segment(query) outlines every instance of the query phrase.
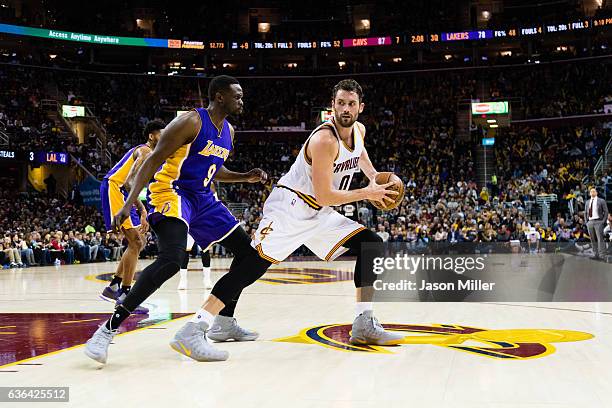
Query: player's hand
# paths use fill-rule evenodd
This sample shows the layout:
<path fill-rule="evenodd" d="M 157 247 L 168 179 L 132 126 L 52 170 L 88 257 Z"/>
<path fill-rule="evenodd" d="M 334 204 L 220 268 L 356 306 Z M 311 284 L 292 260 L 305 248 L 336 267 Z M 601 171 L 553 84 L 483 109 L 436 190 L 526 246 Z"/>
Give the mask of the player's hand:
<path fill-rule="evenodd" d="M 259 168 L 255 168 L 247 172 L 247 182 L 251 183 L 255 183 L 260 182 L 264 184 L 268 181 L 268 176 L 266 172 Z"/>
<path fill-rule="evenodd" d="M 140 231 L 143 235 L 144 234 L 149 231 L 149 224 L 147 220 L 147 216 L 146 215 L 142 215 L 140 218 Z"/>
<path fill-rule="evenodd" d="M 367 188 L 367 199 L 377 202 L 384 206 L 385 206 L 394 202 L 394 196 L 398 196 L 399 192 L 393 190 L 387 189 L 395 184 L 392 182 L 380 185 L 375 182 L 373 178 Z"/>
<path fill-rule="evenodd" d="M 112 221 L 112 228 L 114 232 L 120 233 L 121 231 L 121 226 L 126 219 L 130 216 L 131 209 L 131 205 L 130 207 L 123 206 L 115 215 Z"/>

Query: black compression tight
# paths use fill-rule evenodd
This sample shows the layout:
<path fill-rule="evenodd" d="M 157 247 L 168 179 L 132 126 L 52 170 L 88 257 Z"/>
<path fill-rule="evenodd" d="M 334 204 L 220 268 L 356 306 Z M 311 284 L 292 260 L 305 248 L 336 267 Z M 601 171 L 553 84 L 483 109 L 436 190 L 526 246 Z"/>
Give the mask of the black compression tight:
<path fill-rule="evenodd" d="M 202 251 L 201 260 L 202 258 L 202 266 L 206 268 L 210 268 L 211 262 L 210 251 Z M 186 255 L 182 265 L 181 269 L 187 269 L 188 267 L 191 250 L 188 251 L 186 251 Z"/>
<path fill-rule="evenodd" d="M 380 256 L 380 245 L 370 245 L 362 246 L 362 244 L 378 244 L 382 243 L 382 239 L 375 233 L 368 229 L 361 231 L 352 237 L 343 244 L 344 247 L 348 248 L 353 252 L 357 253 L 357 259 L 354 271 L 354 283 L 356 288 L 372 286 L 376 278 L 372 268 L 374 258 Z M 370 265 L 364 269 L 363 265 Z"/>
<path fill-rule="evenodd" d="M 229 289 L 226 286 L 225 278 L 231 273 L 241 276 L 236 281 L 241 283 L 245 287 L 251 284 L 261 277 L 271 265 L 270 262 L 261 258 L 255 250 L 249 250 L 246 248 L 240 252 L 246 255 L 242 258 L 235 257 L 229 273 L 222 278 L 213 289 L 212 294 L 216 296 L 223 301 L 226 306 L 219 314 L 226 316 L 233 316 L 238 299 L 243 289 L 236 292 L 229 302 L 224 300 L 221 296 L 228 299 L 224 292 L 231 290 L 235 291 L 236 285 Z M 362 249 L 362 244 L 367 243 L 382 243 L 382 239 L 374 232 L 366 229 L 361 231 L 344 243 L 343 246 L 357 253 L 357 261 L 355 266 L 354 279 L 356 288 L 372 286 L 375 278 L 372 268 L 363 268 L 363 265 L 373 265 L 373 257 L 380 256 L 379 249 L 374 245 Z M 223 242 L 220 243 L 228 248 L 231 248 Z M 222 284 L 221 288 L 216 286 Z M 236 254 L 235 250 L 231 250 Z"/>
<path fill-rule="evenodd" d="M 220 315 L 232 317 L 233 316 L 238 299 L 243 289 L 253 283 L 263 275 L 269 267 L 271 263 L 259 257 L 258 253 L 251 245 L 251 239 L 242 228 L 239 227 L 227 237 L 219 243 L 234 254 L 234 258 L 231 264 L 229 272 L 222 276 L 212 289 L 211 294 L 217 297 L 225 304 L 225 308 L 221 310 Z"/>
<path fill-rule="evenodd" d="M 163 283 L 175 275 L 179 270 L 186 256 L 185 248 L 187 243 L 187 227 L 184 222 L 176 218 L 165 218 L 152 226 L 158 240 L 159 255 L 155 261 L 144 269 L 128 295 L 127 295 L 122 305 L 131 312 L 160 287 Z"/>

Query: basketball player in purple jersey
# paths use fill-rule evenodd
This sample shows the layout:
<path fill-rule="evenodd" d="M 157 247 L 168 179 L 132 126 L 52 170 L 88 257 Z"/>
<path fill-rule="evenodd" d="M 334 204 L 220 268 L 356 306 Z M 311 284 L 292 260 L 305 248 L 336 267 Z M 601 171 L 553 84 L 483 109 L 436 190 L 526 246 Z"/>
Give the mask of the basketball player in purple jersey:
<path fill-rule="evenodd" d="M 151 180 L 148 190 L 148 202 L 151 209 L 148 219 L 158 239 L 159 257 L 143 271 L 132 289 L 107 322 L 100 326 L 86 345 L 85 354 L 98 362 L 106 363 L 109 346 L 121 323 L 147 298 L 179 271 L 185 255 L 188 232 L 203 250 L 207 250 L 217 241 L 235 254 L 230 269 L 213 287 L 211 297 L 224 307 L 216 317 L 203 309 L 177 333 L 171 345 L 177 351 L 199 361 L 216 361 L 228 359 L 228 353 L 214 348 L 207 342 L 206 333 L 213 325 L 220 327 L 218 340 L 231 339 L 239 341 L 255 340 L 259 334 L 240 328 L 233 317 L 235 302 L 243 289 L 261 276 L 249 273 L 250 266 L 242 261 L 257 254 L 250 244 L 251 239 L 239 225 L 238 221 L 209 189 L 213 179 L 223 182 L 265 182 L 268 176 L 262 169 L 254 169 L 246 173 L 235 173 L 223 167 L 233 147 L 233 127 L 226 121 L 226 116 L 240 114 L 243 109 L 243 90 L 236 79 L 225 75 L 213 78 L 209 86 L 209 105 L 207 109 L 198 108 L 177 117 L 164 129 L 156 147 L 143 164 L 134 181 L 124 205 L 115 215 L 113 226 L 117 229 L 130 215 L 131 209 L 143 187 Z"/>
<path fill-rule="evenodd" d="M 100 188 L 102 204 L 102 211 L 107 231 L 111 231 L 113 215 L 124 205 L 129 188 L 128 183 L 133 177 L 147 156 L 156 145 L 165 123 L 158 121 L 151 121 L 146 124 L 142 135 L 148 139 L 146 143 L 132 148 L 122 158 L 105 176 Z M 111 283 L 103 290 L 101 297 L 120 304 L 125 298 L 131 289 L 132 282 L 135 272 L 139 254 L 144 246 L 144 235 L 149 227 L 146 220 L 147 212 L 141 202 L 137 200 L 136 204 L 140 212 L 140 217 L 133 205 L 130 211 L 130 217 L 121 224 L 120 229 L 128 241 L 128 246 L 120 261 Z M 139 305 L 133 312 L 146 314 L 149 310 Z"/>

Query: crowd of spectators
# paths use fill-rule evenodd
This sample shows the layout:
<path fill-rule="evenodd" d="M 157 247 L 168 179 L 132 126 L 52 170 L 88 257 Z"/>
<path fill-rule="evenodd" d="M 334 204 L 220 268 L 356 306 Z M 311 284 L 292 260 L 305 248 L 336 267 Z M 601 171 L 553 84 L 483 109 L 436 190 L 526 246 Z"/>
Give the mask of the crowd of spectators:
<path fill-rule="evenodd" d="M 67 152 L 96 174 L 104 169 L 100 153 L 96 147 L 95 138 L 87 138 L 84 143 L 79 143 L 75 135 L 63 126 L 57 113 L 49 114 L 57 109 L 55 95 L 48 90 L 50 84 L 54 84 L 52 71 L 34 70 L 23 67 L 0 66 L 0 81 L 3 85 L 0 91 L 0 130 L 9 136 L 10 148 L 27 153 L 31 151 L 44 151 Z M 43 106 L 46 98 L 51 105 Z M 78 100 L 71 99 L 64 102 L 78 102 Z"/>
<path fill-rule="evenodd" d="M 1 177 L 0 182 L 0 251 L 0 266 L 11 267 L 56 265 L 116 260 L 120 258 L 124 247 L 121 237 L 114 233 L 105 231 L 102 217 L 97 208 L 87 206 L 50 192 L 27 191 L 16 194 L 17 188 L 15 180 L 8 177 Z"/>
<path fill-rule="evenodd" d="M 391 171 L 402 176 L 406 189 L 406 197 L 398 209 L 382 212 L 361 202 L 357 208 L 338 207 L 339 212 L 354 214 L 353 218 L 378 231 L 385 240 L 414 242 L 449 241 L 487 242 L 525 240 L 529 231 L 536 230 L 543 241 L 587 242 L 589 238 L 583 216 L 585 197 L 590 181 L 584 180 L 610 135 L 609 130 L 595 127 L 578 127 L 551 129 L 521 128 L 500 137 L 495 176 L 486 187 L 479 188 L 476 182 L 473 146 L 456 139 L 451 127 L 433 126 L 424 133 L 400 139 L 395 137 L 390 123 L 367 133 L 366 143 L 370 157 L 379 171 Z M 285 143 L 245 142 L 237 141 L 235 152 L 227 167 L 243 172 L 256 166 L 263 167 L 275 181 L 286 172 L 298 153 L 301 143 Z M 257 228 L 264 202 L 270 190 L 257 185 L 243 184 L 221 184 L 221 195 L 225 201 L 250 204 L 241 215 L 246 231 L 251 233 Z M 537 202 L 538 196 L 556 195 L 557 201 L 553 203 L 549 229 L 539 222 L 541 215 Z M 352 188 L 363 187 L 368 181 L 359 173 L 354 179 Z M 612 181 L 612 177 L 605 176 L 606 181 Z"/>
<path fill-rule="evenodd" d="M 207 105 L 207 79 L 197 78 L 84 73 L 77 75 L 70 71 L 0 66 L 0 76 L 7 85 L 0 101 L 0 119 L 14 136 L 10 139 L 16 146 L 29 150 L 45 147 L 64 147 L 96 173 L 105 172 L 131 146 L 140 142 L 141 129 L 148 120 L 159 118 L 169 121 L 180 110 Z M 386 124 L 391 123 L 392 140 L 398 140 L 428 133 L 433 124 L 449 129 L 455 122 L 458 102 L 473 99 L 513 99 L 513 119 L 528 119 L 602 113 L 605 105 L 612 103 L 609 59 L 571 63 L 542 64 L 538 66 L 433 72 L 426 71 L 403 74 L 371 75 L 358 78 L 364 87 L 366 107 L 362 119 L 370 129 L 387 128 Z M 239 117 L 230 119 L 237 130 L 261 130 L 281 126 L 291 126 L 308 129 L 314 126 L 321 110 L 329 106 L 329 91 L 338 78 L 270 78 L 266 79 L 246 78 L 241 80 L 245 95 L 245 112 Z M 40 103 L 43 98 L 55 98 L 64 103 L 88 105 L 107 132 L 107 148 L 111 155 L 110 162 L 102 160 L 106 156 L 96 149 L 95 138 L 79 145 L 68 132 L 63 132 L 60 124 L 50 120 Z M 55 94 L 49 95 L 49 84 L 53 84 Z"/>

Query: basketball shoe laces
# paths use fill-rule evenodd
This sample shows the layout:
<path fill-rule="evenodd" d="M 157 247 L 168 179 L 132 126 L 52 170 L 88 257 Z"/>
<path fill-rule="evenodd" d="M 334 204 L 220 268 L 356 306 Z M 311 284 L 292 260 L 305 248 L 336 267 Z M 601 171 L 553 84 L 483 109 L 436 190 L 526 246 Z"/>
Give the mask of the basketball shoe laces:
<path fill-rule="evenodd" d="M 206 334 L 207 334 L 207 330 L 203 330 L 199 324 L 197 325 L 197 329 L 200 333 L 199 332 L 199 337 L 200 337 L 202 342 L 198 345 L 195 347 L 207 347 L 209 344 Z"/>
<path fill-rule="evenodd" d="M 113 336 L 117 334 L 118 330 L 114 329 L 116 330 L 109 330 L 108 332 L 104 330 L 103 330 L 99 332 L 103 335 L 99 336 L 95 336 L 93 339 L 93 344 L 97 346 L 103 346 L 110 343 L 109 339 L 110 340 L 112 341 Z"/>
<path fill-rule="evenodd" d="M 230 329 L 231 331 L 240 336 L 247 336 L 251 334 L 245 329 L 238 325 L 237 322 L 236 318 L 232 318 L 232 321 Z"/>
<path fill-rule="evenodd" d="M 376 317 L 371 317 L 374 328 L 374 330 L 378 335 L 378 333 L 382 334 L 385 330 L 384 329 Z"/>

